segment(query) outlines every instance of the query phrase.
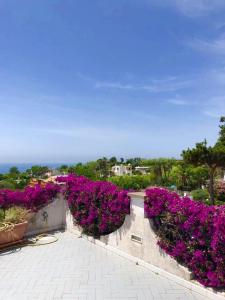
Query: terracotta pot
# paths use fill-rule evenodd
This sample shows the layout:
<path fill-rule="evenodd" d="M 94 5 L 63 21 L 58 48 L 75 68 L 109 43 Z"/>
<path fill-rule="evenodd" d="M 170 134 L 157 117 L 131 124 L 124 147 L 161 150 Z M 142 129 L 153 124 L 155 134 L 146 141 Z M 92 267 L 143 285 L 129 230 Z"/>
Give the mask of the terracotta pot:
<path fill-rule="evenodd" d="M 2 245 L 16 242 L 17 241 L 22 240 L 26 231 L 28 224 L 28 222 L 27 221 L 22 223 L 16 224 L 11 228 L 6 229 L 2 231 L 0 231 L 0 245 Z"/>

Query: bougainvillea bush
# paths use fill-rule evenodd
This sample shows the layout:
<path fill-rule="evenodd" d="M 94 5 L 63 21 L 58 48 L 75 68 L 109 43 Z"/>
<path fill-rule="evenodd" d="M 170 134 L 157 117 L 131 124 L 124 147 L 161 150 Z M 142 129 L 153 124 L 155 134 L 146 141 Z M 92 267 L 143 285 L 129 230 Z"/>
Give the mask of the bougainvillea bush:
<path fill-rule="evenodd" d="M 192 271 L 195 278 L 203 285 L 216 288 L 225 288 L 225 205 L 217 206 L 208 206 L 197 201 L 194 201 L 187 197 L 182 198 L 175 193 L 162 188 L 152 188 L 146 190 L 145 209 L 145 216 L 153 220 L 154 226 L 159 239 L 158 243 L 161 248 L 180 263 L 188 267 Z"/>
<path fill-rule="evenodd" d="M 65 183 L 64 191 L 69 207 L 77 225 L 81 226 L 85 234 L 97 237 L 101 235 L 109 234 L 119 228 L 123 224 L 126 214 L 129 214 L 130 204 L 130 200 L 127 194 L 127 192 L 120 189 L 111 183 L 98 181 L 94 182 L 82 176 L 70 175 L 67 177 L 59 177 L 57 181 Z"/>
<path fill-rule="evenodd" d="M 44 187 L 40 185 L 36 185 L 33 187 L 26 187 L 24 191 L 15 191 L 4 189 L 0 190 L 0 209 L 7 209 L 14 206 L 21 206 L 33 211 L 36 211 L 43 207 L 52 201 L 60 190 L 60 187 L 55 184 L 49 183 L 44 186 Z"/>

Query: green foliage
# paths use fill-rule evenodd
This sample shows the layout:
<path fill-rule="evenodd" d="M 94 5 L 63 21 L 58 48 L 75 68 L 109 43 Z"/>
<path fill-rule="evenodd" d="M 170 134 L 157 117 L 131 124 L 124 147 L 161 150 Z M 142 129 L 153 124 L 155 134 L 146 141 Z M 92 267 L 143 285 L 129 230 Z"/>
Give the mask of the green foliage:
<path fill-rule="evenodd" d="M 98 171 L 100 178 L 105 179 L 107 179 L 110 175 L 111 171 L 111 167 L 109 162 L 106 157 L 104 157 L 102 158 L 97 160 L 97 164 L 96 169 Z"/>
<path fill-rule="evenodd" d="M 9 175 L 13 177 L 17 177 L 20 173 L 20 172 L 16 166 L 12 166 L 14 167 L 11 167 L 9 171 Z"/>
<path fill-rule="evenodd" d="M 26 221 L 28 217 L 28 213 L 27 209 L 20 207 L 14 206 L 16 207 L 12 207 L 6 210 L 5 211 L 5 216 L 3 220 L 4 222 L 16 224 Z"/>
<path fill-rule="evenodd" d="M 209 194 L 207 190 L 205 189 L 195 189 L 197 190 L 193 190 L 191 193 L 192 196 L 194 200 L 197 200 L 205 202 L 209 197 Z"/>
<path fill-rule="evenodd" d="M 109 159 L 109 163 L 111 167 L 117 164 L 117 158 L 116 157 L 112 157 Z"/>
<path fill-rule="evenodd" d="M 142 160 L 142 165 L 144 166 L 148 166 L 149 168 L 149 172 L 154 176 L 155 184 L 160 185 L 167 186 L 173 183 L 170 180 L 170 174 L 173 167 L 177 165 L 179 161 L 173 158 L 170 159 L 166 158 L 159 158 L 157 159 Z"/>
<path fill-rule="evenodd" d="M 196 143 L 195 147 L 191 149 L 188 149 L 182 152 L 182 156 L 186 164 L 192 164 L 196 166 L 206 166 L 209 171 L 209 190 L 211 203 L 213 204 L 215 203 L 214 194 L 214 178 L 218 168 L 225 168 L 225 124 L 224 126 L 225 118 L 221 116 L 221 120 L 222 125 L 220 125 L 220 131 L 217 143 L 213 146 L 207 146 L 207 142 L 206 140 L 200 143 Z"/>
<path fill-rule="evenodd" d="M 195 167 L 194 166 L 185 164 L 181 161 L 181 162 L 174 166 L 173 167 L 170 173 L 170 181 L 174 184 L 176 185 L 179 190 L 184 190 L 191 191 L 191 190 L 200 188 L 204 185 L 205 185 L 207 178 L 208 180 L 209 173 L 207 168 L 203 166 L 199 166 Z"/>
<path fill-rule="evenodd" d="M 9 189 L 13 190 L 16 189 L 16 185 L 15 181 L 8 179 L 10 180 L 4 180 L 0 181 L 0 189 Z"/>
<path fill-rule="evenodd" d="M 130 164 L 131 165 L 133 170 L 135 169 L 135 167 L 142 165 L 142 161 L 143 161 L 141 158 L 137 157 L 129 159 L 126 160 L 126 164 Z"/>
<path fill-rule="evenodd" d="M 72 167 L 69 167 L 68 172 L 74 174 L 78 175 L 82 175 L 92 180 L 96 180 L 100 177 L 99 176 L 97 169 L 97 162 L 96 162 L 92 161 L 94 162 L 89 162 L 85 164 L 79 163 L 76 165 Z"/>
<path fill-rule="evenodd" d="M 154 184 L 154 179 L 153 175 L 149 174 L 150 175 L 132 175 L 118 176 L 114 176 L 109 178 L 109 181 L 122 188 L 122 189 L 131 190 L 138 190 L 145 189 L 145 188 Z"/>
<path fill-rule="evenodd" d="M 4 219 L 5 215 L 4 210 L 2 209 L 0 209 L 0 223 L 2 223 Z"/>
<path fill-rule="evenodd" d="M 61 172 L 59 173 L 62 173 L 65 174 L 63 173 L 67 174 L 68 172 L 69 166 L 67 165 L 62 165 L 57 169 Z"/>
<path fill-rule="evenodd" d="M 219 127 L 220 129 L 218 141 L 217 140 L 216 146 L 225 146 L 225 116 L 222 116 L 220 120 L 220 125 Z"/>
<path fill-rule="evenodd" d="M 49 169 L 47 166 L 43 166 L 35 165 L 33 166 L 25 172 L 27 173 L 31 176 L 35 178 L 44 178 L 46 173 L 50 170 Z"/>

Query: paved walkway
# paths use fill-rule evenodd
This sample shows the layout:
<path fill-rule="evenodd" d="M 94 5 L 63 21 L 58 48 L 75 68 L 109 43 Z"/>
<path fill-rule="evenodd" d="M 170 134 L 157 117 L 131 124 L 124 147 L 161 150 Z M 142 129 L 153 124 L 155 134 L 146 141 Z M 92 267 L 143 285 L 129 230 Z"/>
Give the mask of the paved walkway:
<path fill-rule="evenodd" d="M 113 253 L 91 243 L 83 239 L 66 232 L 57 234 L 59 238 L 58 242 L 53 244 L 37 247 L 25 247 L 13 252 L 7 252 L 0 254 L 0 300 L 53 299 L 69 299 L 73 300 L 80 299 L 96 300 L 107 299 L 115 300 L 124 299 L 168 300 L 172 299 L 189 300 L 204 300 L 206 298 L 196 293 L 191 292 L 187 289 L 171 281 L 152 272 L 151 271 Z"/>

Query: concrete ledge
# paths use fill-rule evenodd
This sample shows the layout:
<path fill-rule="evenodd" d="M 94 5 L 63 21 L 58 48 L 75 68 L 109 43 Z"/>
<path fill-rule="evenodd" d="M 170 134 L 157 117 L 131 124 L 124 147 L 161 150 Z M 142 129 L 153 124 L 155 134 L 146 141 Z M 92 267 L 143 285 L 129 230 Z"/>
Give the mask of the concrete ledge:
<path fill-rule="evenodd" d="M 137 198 L 143 199 L 145 196 L 145 192 L 131 192 L 127 194 L 132 198 L 134 197 Z"/>

